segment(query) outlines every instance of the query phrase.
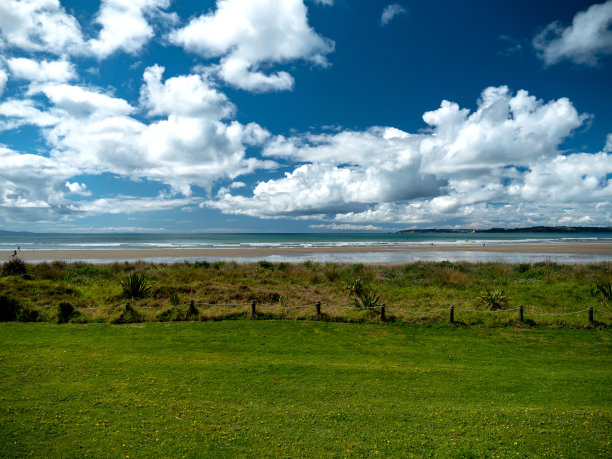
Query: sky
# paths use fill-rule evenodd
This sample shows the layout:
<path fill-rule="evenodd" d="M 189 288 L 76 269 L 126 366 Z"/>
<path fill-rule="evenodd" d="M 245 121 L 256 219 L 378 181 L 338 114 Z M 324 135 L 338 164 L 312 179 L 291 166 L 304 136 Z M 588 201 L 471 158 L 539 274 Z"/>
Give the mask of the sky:
<path fill-rule="evenodd" d="M 351 0 L 1 0 L 0 5 L 0 230 L 107 232 L 263 232 L 392 231 L 411 228 L 479 228 L 547 225 L 612 226 L 612 2 L 521 0 L 417 1 Z"/>

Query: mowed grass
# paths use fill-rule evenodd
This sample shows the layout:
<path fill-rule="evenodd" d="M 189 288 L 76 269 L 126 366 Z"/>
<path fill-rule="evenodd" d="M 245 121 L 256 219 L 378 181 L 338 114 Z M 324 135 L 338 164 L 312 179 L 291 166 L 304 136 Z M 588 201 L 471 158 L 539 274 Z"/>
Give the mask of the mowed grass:
<path fill-rule="evenodd" d="M 96 324 L 0 323 L 0 456 L 5 457 L 336 457 L 424 457 L 612 457 L 612 332 L 607 328 L 580 329 L 536 327 L 529 329 L 288 321 L 231 320 L 214 322 L 148 323 L 125 325 Z"/>

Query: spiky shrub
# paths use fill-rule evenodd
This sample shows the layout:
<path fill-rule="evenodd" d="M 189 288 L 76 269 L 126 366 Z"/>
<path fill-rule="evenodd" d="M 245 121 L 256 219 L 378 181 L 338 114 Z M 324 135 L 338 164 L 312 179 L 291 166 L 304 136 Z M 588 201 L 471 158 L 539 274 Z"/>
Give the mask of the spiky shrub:
<path fill-rule="evenodd" d="M 508 299 L 503 290 L 495 290 L 493 291 L 487 290 L 482 292 L 481 292 L 478 298 L 486 307 L 492 310 L 504 309 L 508 303 Z"/>
<path fill-rule="evenodd" d="M 2 268 L 2 276 L 23 276 L 27 275 L 27 265 L 21 258 L 15 257 L 4 264 Z"/>
<path fill-rule="evenodd" d="M 129 299 L 133 299 L 144 298 L 150 289 L 151 288 L 148 276 L 144 273 L 138 274 L 140 273 L 132 272 L 121 280 L 121 285 L 123 289 L 123 296 Z"/>
<path fill-rule="evenodd" d="M 379 306 L 380 296 L 378 293 L 369 286 L 365 284 L 361 278 L 355 278 L 347 283 L 346 288 L 352 298 L 351 303 L 355 309 L 373 309 Z"/>
<path fill-rule="evenodd" d="M 375 291 L 367 288 L 352 299 L 352 304 L 355 309 L 364 310 L 370 310 L 378 307 L 380 300 L 380 295 Z"/>
<path fill-rule="evenodd" d="M 345 289 L 348 291 L 349 295 L 353 295 L 358 296 L 363 295 L 368 289 L 364 282 L 361 278 L 355 278 L 347 282 Z"/>
<path fill-rule="evenodd" d="M 591 295 L 600 299 L 600 300 L 608 309 L 612 309 L 612 281 L 608 280 L 598 280 L 591 288 Z"/>

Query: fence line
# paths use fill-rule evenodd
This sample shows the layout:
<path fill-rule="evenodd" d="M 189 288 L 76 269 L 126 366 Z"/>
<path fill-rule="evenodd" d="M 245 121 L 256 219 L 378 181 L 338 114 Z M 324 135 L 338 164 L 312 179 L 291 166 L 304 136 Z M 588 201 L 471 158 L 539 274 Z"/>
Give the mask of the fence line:
<path fill-rule="evenodd" d="M 504 313 L 518 311 L 540 315 L 557 316 L 563 316 L 580 314 L 586 312 L 596 312 L 601 314 L 612 315 L 612 312 L 593 308 L 589 308 L 576 311 L 556 313 L 540 311 L 524 307 L 520 307 L 508 309 L 488 310 L 448 308 L 423 311 L 418 311 L 410 310 L 394 307 L 388 308 L 384 305 L 359 308 L 352 306 L 346 306 L 334 305 L 326 303 L 311 303 L 302 305 L 286 306 L 279 304 L 258 304 L 254 302 L 242 303 L 217 303 L 191 302 L 177 305 L 165 306 L 147 306 L 131 305 L 131 307 L 142 309 L 168 309 L 184 307 L 192 305 L 197 306 L 238 307 L 251 305 L 253 307 L 256 305 L 261 308 L 272 308 L 284 310 L 293 310 L 317 307 L 319 312 L 322 305 L 328 309 L 339 310 L 380 310 L 384 307 L 389 312 L 419 315 L 434 314 L 447 312 L 451 309 L 456 313 L 464 312 L 477 314 L 482 313 L 486 314 L 493 313 Z M 75 309 L 86 310 L 110 310 L 119 308 L 122 305 L 118 305 L 110 307 L 86 307 L 76 306 Z M 57 306 L 39 306 L 42 308 L 54 308 Z"/>

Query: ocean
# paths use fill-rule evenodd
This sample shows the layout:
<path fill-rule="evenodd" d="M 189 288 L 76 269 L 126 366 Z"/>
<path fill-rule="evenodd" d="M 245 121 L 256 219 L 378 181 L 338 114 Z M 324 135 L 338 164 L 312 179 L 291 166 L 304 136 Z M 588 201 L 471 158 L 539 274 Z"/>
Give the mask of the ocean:
<path fill-rule="evenodd" d="M 307 254 L 281 254 L 256 258 L 271 261 L 299 262 L 308 260 L 326 262 L 387 262 L 436 261 L 447 260 L 529 262 L 543 261 L 574 262 L 608 261 L 612 259 L 610 255 L 582 254 L 565 254 L 507 253 L 471 251 L 470 247 L 486 245 L 507 245 L 612 242 L 612 233 L 394 233 L 193 233 L 186 234 L 166 233 L 156 234 L 134 233 L 24 233 L 0 232 L 0 253 L 11 253 L 18 247 L 23 251 L 36 250 L 40 251 L 51 250 L 69 251 L 75 250 L 144 249 L 186 249 L 301 248 L 311 249 Z M 359 252 L 317 252 L 316 248 L 340 248 L 359 247 L 369 249 L 367 253 Z M 220 257 L 149 259 L 168 262 L 186 259 L 190 261 L 224 259 Z M 408 246 L 418 249 L 404 252 L 384 251 L 379 249 Z M 441 250 L 419 252 L 418 247 L 433 246 Z M 459 246 L 466 250 L 444 251 L 444 247 Z M 248 257 L 231 257 L 237 261 L 254 261 Z"/>

